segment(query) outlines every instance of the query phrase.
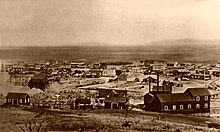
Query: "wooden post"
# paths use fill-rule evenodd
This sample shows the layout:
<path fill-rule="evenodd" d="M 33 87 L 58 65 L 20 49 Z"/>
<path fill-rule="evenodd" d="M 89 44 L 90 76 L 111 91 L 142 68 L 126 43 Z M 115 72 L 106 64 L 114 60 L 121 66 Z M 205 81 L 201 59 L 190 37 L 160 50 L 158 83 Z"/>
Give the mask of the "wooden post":
<path fill-rule="evenodd" d="M 151 77 L 149 77 L 149 93 L 151 90 Z"/>
<path fill-rule="evenodd" d="M 127 118 L 128 112 L 128 106 L 127 102 L 128 104 L 127 99 L 127 89 L 126 91 L 125 97 L 126 99 L 125 107 L 126 109 L 125 114 L 125 118 Z"/>

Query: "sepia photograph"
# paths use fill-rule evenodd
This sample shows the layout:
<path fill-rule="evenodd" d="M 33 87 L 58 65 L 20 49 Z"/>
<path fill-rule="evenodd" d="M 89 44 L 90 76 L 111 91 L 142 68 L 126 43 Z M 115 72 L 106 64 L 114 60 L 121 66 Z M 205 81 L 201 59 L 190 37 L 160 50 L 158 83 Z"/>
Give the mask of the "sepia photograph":
<path fill-rule="evenodd" d="M 220 132 L 220 0 L 0 0 L 0 132 Z"/>

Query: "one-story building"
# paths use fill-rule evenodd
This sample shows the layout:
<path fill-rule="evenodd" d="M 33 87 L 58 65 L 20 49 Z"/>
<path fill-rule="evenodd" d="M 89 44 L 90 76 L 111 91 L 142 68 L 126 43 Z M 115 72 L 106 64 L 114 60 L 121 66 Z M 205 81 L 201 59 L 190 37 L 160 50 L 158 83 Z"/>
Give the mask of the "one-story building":
<path fill-rule="evenodd" d="M 30 98 L 28 94 L 26 93 L 19 93 L 9 92 L 7 96 L 6 97 L 6 104 L 10 105 L 14 105 L 12 106 L 17 105 L 30 105 Z"/>

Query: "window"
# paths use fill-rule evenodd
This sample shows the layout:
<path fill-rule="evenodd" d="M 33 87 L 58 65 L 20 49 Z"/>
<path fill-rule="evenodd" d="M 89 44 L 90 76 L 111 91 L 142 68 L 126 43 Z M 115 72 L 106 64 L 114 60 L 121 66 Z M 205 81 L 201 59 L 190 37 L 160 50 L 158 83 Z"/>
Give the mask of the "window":
<path fill-rule="evenodd" d="M 173 110 L 176 110 L 176 105 L 173 105 Z"/>
<path fill-rule="evenodd" d="M 22 103 L 22 99 L 20 99 L 20 103 Z"/>
<path fill-rule="evenodd" d="M 180 105 L 180 110 L 184 109 L 183 108 L 183 105 Z"/>
<path fill-rule="evenodd" d="M 26 99 L 25 98 L 24 103 L 26 103 Z"/>
<path fill-rule="evenodd" d="M 11 102 L 11 99 L 8 99 L 8 102 Z"/>
<path fill-rule="evenodd" d="M 188 104 L 188 109 L 191 109 L 191 104 Z"/>
<path fill-rule="evenodd" d="M 28 102 L 31 100 L 28 98 L 27 101 Z M 72 97 L 71 96 L 71 98 L 72 98 Z"/>
<path fill-rule="evenodd" d="M 208 96 L 205 96 L 205 101 L 208 101 Z"/>
<path fill-rule="evenodd" d="M 196 98 L 196 101 L 200 101 L 200 97 L 198 95 Z"/>
<path fill-rule="evenodd" d="M 165 112 L 166 111 L 168 110 L 168 106 L 166 104 L 164 107 Z"/>
<path fill-rule="evenodd" d="M 204 108 L 208 108 L 208 103 L 205 103 L 204 106 Z"/>
<path fill-rule="evenodd" d="M 200 108 L 200 104 L 196 104 L 196 109 L 199 109 Z"/>

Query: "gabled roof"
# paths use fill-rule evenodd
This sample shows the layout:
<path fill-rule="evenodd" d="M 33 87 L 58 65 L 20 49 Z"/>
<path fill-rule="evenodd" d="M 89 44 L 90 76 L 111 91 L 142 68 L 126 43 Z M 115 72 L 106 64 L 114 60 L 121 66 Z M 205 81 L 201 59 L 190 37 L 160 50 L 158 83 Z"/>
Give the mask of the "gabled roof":
<path fill-rule="evenodd" d="M 188 88 L 185 92 L 185 93 L 188 92 L 192 94 L 194 96 L 210 96 L 211 95 L 209 91 L 207 90 L 209 89 L 203 88 Z"/>
<path fill-rule="evenodd" d="M 157 79 L 157 75 L 145 75 L 145 79 L 150 78 L 157 80 L 155 79 Z"/>
<path fill-rule="evenodd" d="M 26 93 L 17 93 L 9 92 L 6 98 L 15 99 L 24 99 L 29 95 Z"/>
<path fill-rule="evenodd" d="M 193 101 L 193 100 L 189 94 L 185 93 L 173 93 L 175 94 L 169 93 L 165 93 L 161 94 L 156 94 L 156 95 L 158 98 L 162 103 L 171 102 L 180 102 Z"/>

